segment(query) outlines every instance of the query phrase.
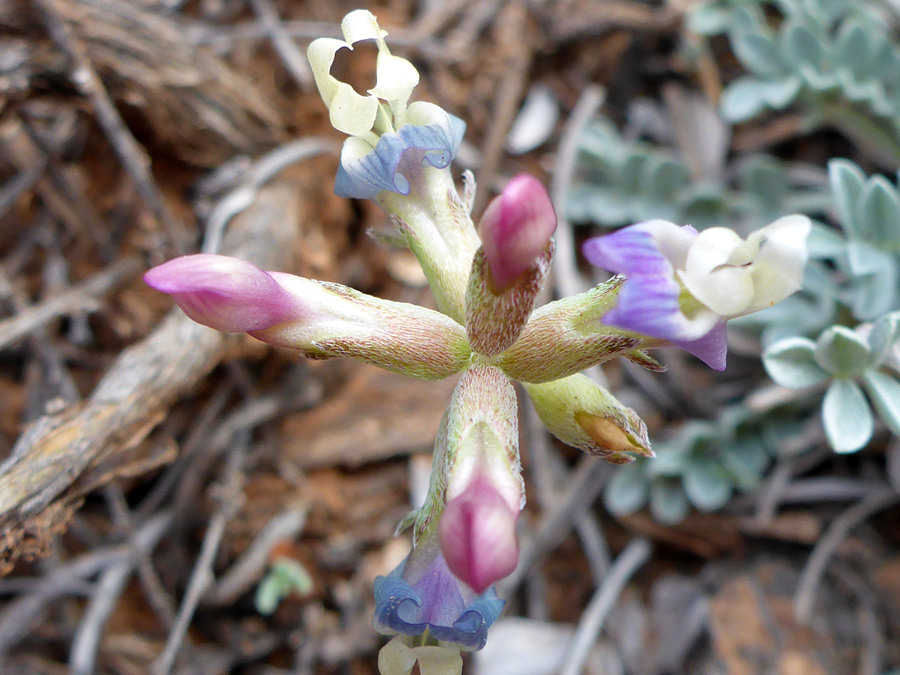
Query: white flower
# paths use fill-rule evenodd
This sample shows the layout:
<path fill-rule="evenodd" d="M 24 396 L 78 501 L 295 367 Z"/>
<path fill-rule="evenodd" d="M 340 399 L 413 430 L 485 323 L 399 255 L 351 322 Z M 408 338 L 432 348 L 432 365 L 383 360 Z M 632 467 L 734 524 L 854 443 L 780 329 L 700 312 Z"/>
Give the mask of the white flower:
<path fill-rule="evenodd" d="M 752 233 L 744 240 L 733 231 L 723 227 L 710 228 L 699 233 L 688 249 L 683 269 L 677 269 L 677 276 L 692 295 L 719 317 L 730 318 L 755 312 L 776 304 L 800 288 L 807 256 L 806 239 L 810 229 L 810 220 L 803 216 L 786 216 Z"/>
<path fill-rule="evenodd" d="M 654 220 L 624 228 L 613 233 L 588 240 L 584 246 L 584 254 L 591 263 L 626 276 L 616 306 L 602 317 L 605 324 L 673 342 L 719 371 L 725 367 L 725 321 L 770 307 L 800 288 L 808 255 L 806 240 L 811 227 L 810 219 L 801 215 L 790 215 L 754 232 L 745 240 L 728 228 L 716 227 L 699 232 L 688 226 L 681 227 L 666 221 Z"/>
<path fill-rule="evenodd" d="M 373 130 L 379 113 L 380 100 L 387 101 L 393 119 L 384 121 L 396 128 L 404 123 L 407 102 L 419 79 L 419 74 L 413 65 L 404 58 L 392 56 L 383 38 L 388 34 L 380 29 L 373 14 L 367 10 L 360 9 L 347 14 L 341 24 L 345 40 L 329 38 L 320 38 L 313 41 L 308 48 L 308 57 L 320 95 L 329 109 L 331 124 L 338 130 L 353 136 L 364 136 Z M 363 40 L 375 40 L 378 50 L 376 66 L 376 83 L 367 96 L 358 94 L 349 84 L 337 80 L 330 72 L 336 53 L 343 48 L 353 49 L 353 45 Z"/>
<path fill-rule="evenodd" d="M 405 635 L 397 635 L 379 651 L 378 664 L 380 675 L 409 675 L 418 660 L 420 675 L 461 675 L 463 663 L 458 647 L 450 645 L 441 645 L 413 646 L 413 638 Z"/>

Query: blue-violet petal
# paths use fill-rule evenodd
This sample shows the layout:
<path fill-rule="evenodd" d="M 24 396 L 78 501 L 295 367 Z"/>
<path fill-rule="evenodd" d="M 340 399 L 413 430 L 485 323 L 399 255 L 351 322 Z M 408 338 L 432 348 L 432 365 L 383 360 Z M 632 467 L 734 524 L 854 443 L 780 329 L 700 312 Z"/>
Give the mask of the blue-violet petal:
<path fill-rule="evenodd" d="M 416 150 L 420 151 L 422 165 L 426 162 L 434 168 L 446 168 L 457 153 L 467 125 L 460 119 L 448 114 L 446 120 L 424 125 L 405 124 L 396 132 L 382 135 L 374 149 L 363 156 L 349 160 L 343 158 L 338 169 L 335 184 L 335 194 L 341 197 L 367 199 L 385 190 L 405 195 L 409 194 L 411 188 L 410 181 L 413 177 L 403 175 L 400 164 L 405 153 Z"/>

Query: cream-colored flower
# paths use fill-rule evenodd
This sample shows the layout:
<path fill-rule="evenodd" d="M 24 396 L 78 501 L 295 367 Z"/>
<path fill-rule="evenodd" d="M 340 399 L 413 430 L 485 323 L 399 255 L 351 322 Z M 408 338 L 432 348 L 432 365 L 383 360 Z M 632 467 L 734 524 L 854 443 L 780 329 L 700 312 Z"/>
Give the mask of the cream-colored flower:
<path fill-rule="evenodd" d="M 397 635 L 383 647 L 379 653 L 378 662 L 379 672 L 383 675 L 410 675 L 417 661 L 421 675 L 461 675 L 463 663 L 457 646 L 443 645 L 412 646 L 414 641 L 412 637 L 404 635 Z"/>
<path fill-rule="evenodd" d="M 683 269 L 676 270 L 678 277 L 693 296 L 718 316 L 728 318 L 749 314 L 776 304 L 800 288 L 807 257 L 806 239 L 810 229 L 810 220 L 804 216 L 792 215 L 780 219 L 752 233 L 744 240 L 733 231 L 723 227 L 710 228 L 699 233 L 688 249 Z"/>
<path fill-rule="evenodd" d="M 808 255 L 806 240 L 812 225 L 808 217 L 790 214 L 754 232 L 745 240 L 728 228 L 716 227 L 699 232 L 689 226 L 680 227 L 667 221 L 654 220 L 624 228 L 613 233 L 588 240 L 583 249 L 588 261 L 626 277 L 619 294 L 617 305 L 603 316 L 604 324 L 670 341 L 719 370 L 725 367 L 726 338 L 725 321 L 773 306 L 800 288 Z"/>
<path fill-rule="evenodd" d="M 373 130 L 379 115 L 380 101 L 386 101 L 390 110 L 392 119 L 385 119 L 385 123 L 397 127 L 403 124 L 408 100 L 419 79 L 419 73 L 409 61 L 391 54 L 384 40 L 387 33 L 379 28 L 375 16 L 367 10 L 358 9 L 347 14 L 341 24 L 345 40 L 329 38 L 320 38 L 313 41 L 308 48 L 308 58 L 321 96 L 329 110 L 331 123 L 337 129 L 352 136 L 364 136 Z M 340 81 L 330 73 L 337 51 L 345 47 L 352 50 L 354 44 L 364 40 L 375 40 L 378 50 L 376 66 L 376 85 L 365 95 L 358 94 L 349 84 Z"/>

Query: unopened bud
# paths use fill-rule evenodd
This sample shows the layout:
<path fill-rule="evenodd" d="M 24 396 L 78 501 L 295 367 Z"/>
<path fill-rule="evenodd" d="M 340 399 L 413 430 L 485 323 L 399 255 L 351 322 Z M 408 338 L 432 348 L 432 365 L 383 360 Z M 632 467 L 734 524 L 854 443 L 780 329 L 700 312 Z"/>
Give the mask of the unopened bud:
<path fill-rule="evenodd" d="M 232 257 L 208 254 L 198 254 L 179 257 L 151 269 L 144 276 L 145 282 L 154 289 L 170 295 L 178 306 L 194 321 L 224 332 L 248 332 L 268 328 L 288 321 L 301 319 L 305 314 L 301 304 L 278 284 L 272 276 L 248 262 Z"/>
<path fill-rule="evenodd" d="M 280 272 L 265 272 L 246 262 L 222 256 L 200 254 L 177 259 L 148 271 L 144 278 L 149 285 L 170 295 L 189 317 L 205 325 L 228 332 L 246 332 L 258 339 L 279 346 L 296 349 L 313 358 L 349 357 L 359 359 L 386 369 L 425 379 L 438 379 L 457 373 L 467 364 L 470 353 L 463 328 L 453 320 L 437 312 L 411 304 L 393 302 L 373 297 L 342 285 L 316 281 Z"/>
<path fill-rule="evenodd" d="M 606 390 L 583 375 L 579 374 L 548 383 L 525 385 L 540 418 L 551 433 L 565 443 L 589 453 L 598 455 L 613 463 L 626 463 L 633 460 L 632 455 L 652 457 L 646 426 L 634 410 L 625 406 Z"/>
<path fill-rule="evenodd" d="M 541 183 L 529 174 L 519 174 L 508 183 L 501 194 L 489 204 L 482 217 L 479 227 L 483 248 L 491 279 L 497 290 L 504 290 L 533 265 L 546 249 L 557 226 L 557 219 L 549 196 Z"/>
<path fill-rule="evenodd" d="M 485 475 L 476 475 L 462 493 L 448 503 L 439 521 L 439 533 L 442 551 L 450 570 L 461 580 L 478 593 L 482 593 L 495 582 L 509 575 L 515 570 L 518 560 L 518 548 L 516 536 L 516 523 L 518 516 L 518 503 L 513 507 L 505 500 Z"/>

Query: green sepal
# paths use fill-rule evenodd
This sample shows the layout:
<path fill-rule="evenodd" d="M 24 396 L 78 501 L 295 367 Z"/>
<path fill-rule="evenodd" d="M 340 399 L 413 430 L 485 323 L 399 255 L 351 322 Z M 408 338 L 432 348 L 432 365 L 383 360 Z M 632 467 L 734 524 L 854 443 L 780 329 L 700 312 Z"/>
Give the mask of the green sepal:
<path fill-rule="evenodd" d="M 600 318 L 615 305 L 619 288 L 623 281 L 623 277 L 615 277 L 585 293 L 555 301 L 536 309 L 515 343 L 500 355 L 496 362 L 512 379 L 528 383 L 544 383 L 568 377 L 595 365 L 645 346 L 645 338 L 603 325 Z"/>
<path fill-rule="evenodd" d="M 549 273 L 555 243 L 551 239 L 542 255 L 509 288 L 501 290 L 494 288 L 482 247 L 475 253 L 466 292 L 466 313 L 465 324 L 469 343 L 473 351 L 484 356 L 495 356 L 512 346 L 528 322 L 541 289 Z"/>
<path fill-rule="evenodd" d="M 645 424 L 634 410 L 625 406 L 606 390 L 581 373 L 555 381 L 539 384 L 525 384 L 539 417 L 551 433 L 561 441 L 588 453 L 600 456 L 613 463 L 626 463 L 634 460 L 633 455 L 653 457 Z"/>

